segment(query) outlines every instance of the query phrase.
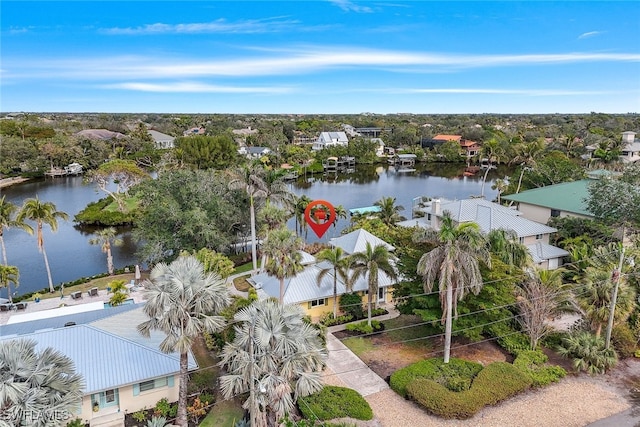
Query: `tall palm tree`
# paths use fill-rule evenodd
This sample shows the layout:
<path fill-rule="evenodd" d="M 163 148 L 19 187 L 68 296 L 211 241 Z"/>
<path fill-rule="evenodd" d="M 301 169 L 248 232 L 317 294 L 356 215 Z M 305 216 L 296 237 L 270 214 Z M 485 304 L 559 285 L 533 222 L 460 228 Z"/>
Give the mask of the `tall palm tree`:
<path fill-rule="evenodd" d="M 399 212 L 404 210 L 404 207 L 400 205 L 396 205 L 396 198 L 392 197 L 383 197 L 374 203 L 374 206 L 380 207 L 380 211 L 375 214 L 387 225 L 390 226 L 395 226 L 395 223 L 403 220 L 404 219 Z"/>
<path fill-rule="evenodd" d="M 84 381 L 81 375 L 76 373 L 74 363 L 71 359 L 54 349 L 48 348 L 38 352 L 36 348 L 36 341 L 29 339 L 0 340 L 0 420 L 6 421 L 6 425 L 41 427 L 56 425 L 63 425 L 67 422 L 60 423 L 60 414 L 68 414 L 77 412 L 83 396 Z M 55 420 L 58 424 L 51 424 Z"/>
<path fill-rule="evenodd" d="M 266 270 L 267 274 L 274 276 L 280 281 L 279 296 L 279 302 L 283 304 L 285 287 L 284 284 L 286 278 L 293 277 L 298 273 L 302 271 L 304 267 L 300 263 L 302 257 L 299 251 L 303 249 L 304 243 L 296 234 L 284 226 L 279 229 L 272 231 L 263 246 L 263 253 L 267 255 Z"/>
<path fill-rule="evenodd" d="M 341 204 L 334 207 L 336 217 L 334 221 L 333 222 L 333 227 L 335 228 L 339 219 L 346 219 L 347 217 L 347 211 L 342 204 Z"/>
<path fill-rule="evenodd" d="M 33 234 L 33 229 L 29 225 L 14 219 L 18 209 L 17 205 L 5 200 L 6 196 L 2 196 L 0 199 L 0 244 L 2 251 L 3 261 L 4 265 L 8 265 L 6 249 L 3 237 L 5 228 L 6 229 L 14 227 L 22 229 L 30 234 Z"/>
<path fill-rule="evenodd" d="M 486 181 L 489 171 L 495 167 L 493 163 L 500 163 L 505 156 L 505 152 L 502 144 L 500 140 L 496 137 L 492 137 L 482 145 L 481 150 L 482 155 L 484 155 L 488 162 L 488 164 L 482 179 L 481 197 L 484 197 L 484 190 Z"/>
<path fill-rule="evenodd" d="M 534 168 L 544 152 L 545 148 L 545 144 L 543 139 L 538 139 L 529 143 L 521 143 L 515 146 L 516 154 L 510 162 L 511 164 L 520 165 L 520 173 L 518 183 L 515 194 L 519 193 L 521 186 L 523 177 L 525 172 Z"/>
<path fill-rule="evenodd" d="M 68 220 L 68 214 L 58 210 L 55 204 L 51 202 L 42 202 L 37 198 L 24 200 L 24 203 L 17 216 L 17 221 L 22 223 L 25 219 L 36 222 L 37 228 L 37 238 L 38 248 L 43 255 L 48 278 L 49 288 L 50 292 L 54 292 L 53 283 L 49 263 L 44 244 L 43 233 L 43 225 L 47 224 L 53 232 L 57 231 L 58 225 L 58 219 Z"/>
<path fill-rule="evenodd" d="M 285 225 L 289 215 L 287 211 L 280 208 L 273 204 L 267 203 L 266 205 L 262 206 L 258 213 L 258 221 L 263 224 L 259 233 L 264 240 L 267 241 L 271 232 L 272 231 Z M 263 272 L 267 262 L 266 254 L 263 250 L 260 268 L 260 272 Z"/>
<path fill-rule="evenodd" d="M 111 249 L 112 245 L 115 246 L 120 246 L 123 244 L 123 240 L 119 238 L 116 238 L 116 229 L 113 227 L 109 227 L 99 231 L 95 233 L 96 237 L 89 240 L 90 245 L 100 245 L 103 253 L 106 253 L 107 259 L 107 267 L 109 275 L 114 275 L 114 270 L 113 259 Z"/>
<path fill-rule="evenodd" d="M 331 272 L 333 275 L 333 296 L 334 300 L 333 317 L 336 318 L 337 314 L 338 300 L 337 293 L 337 283 L 339 276 L 348 287 L 351 283 L 348 276 L 350 258 L 346 257 L 343 249 L 339 247 L 327 248 L 316 254 L 316 260 L 321 261 L 325 261 L 330 264 L 330 267 L 322 268 L 317 275 L 317 284 L 320 286 L 325 276 Z"/>
<path fill-rule="evenodd" d="M 267 193 L 267 186 L 264 179 L 265 174 L 264 167 L 258 163 L 257 163 L 237 169 L 231 172 L 231 179 L 229 183 L 229 188 L 244 191 L 249 198 L 250 212 L 251 243 L 252 257 L 252 263 L 253 271 L 257 270 L 256 230 L 256 214 L 255 207 L 258 199 L 266 197 Z"/>
<path fill-rule="evenodd" d="M 303 321 L 303 309 L 297 305 L 283 305 L 271 300 L 264 300 L 255 302 L 236 313 L 234 320 L 236 324 L 234 340 L 225 345 L 221 353 L 220 366 L 224 367 L 228 373 L 220 378 L 220 384 L 223 395 L 227 399 L 239 394 L 249 391 L 249 398 L 242 406 L 250 412 L 251 427 L 261 427 L 275 424 L 293 410 L 297 399 L 319 391 L 322 387 L 320 373 L 325 364 L 328 355 L 319 338 L 319 331 Z"/>
<path fill-rule="evenodd" d="M 354 279 L 361 277 L 366 277 L 368 282 L 368 325 L 371 326 L 371 312 L 374 295 L 377 300 L 379 285 L 379 272 L 381 271 L 393 280 L 397 280 L 397 275 L 395 267 L 391 261 L 391 255 L 388 249 L 382 244 L 374 246 L 367 242 L 364 252 L 359 252 L 353 253 L 350 257 L 351 267 L 354 272 Z"/>
<path fill-rule="evenodd" d="M 12 303 L 13 302 L 12 297 L 11 288 L 10 284 L 13 283 L 17 289 L 19 285 L 19 271 L 18 267 L 14 266 L 4 265 L 0 265 L 0 288 L 7 288 L 9 302 Z"/>
<path fill-rule="evenodd" d="M 215 332 L 222 330 L 225 325 L 225 317 L 218 315 L 230 302 L 230 297 L 224 280 L 214 273 L 205 274 L 203 265 L 193 256 L 181 256 L 170 264 L 160 263 L 153 268 L 148 279 L 143 284 L 145 288 L 144 295 L 146 302 L 143 310 L 150 319 L 138 325 L 138 331 L 147 338 L 152 330 L 158 330 L 165 333 L 166 337 L 160 344 L 160 350 L 165 353 L 179 352 L 180 356 L 180 380 L 178 400 L 177 425 L 187 426 L 188 353 L 197 337 L 204 331 Z"/>
<path fill-rule="evenodd" d="M 423 276 L 425 292 L 430 292 L 438 279 L 439 296 L 443 314 L 442 320 L 445 324 L 445 336 L 444 363 L 448 363 L 450 358 L 453 312 L 457 319 L 457 302 L 463 299 L 468 290 L 479 294 L 483 284 L 480 268 L 480 261 L 490 268 L 491 260 L 486 239 L 482 234 L 479 227 L 476 223 L 464 223 L 456 226 L 449 213 L 445 212 L 442 218 L 440 230 L 429 229 L 419 231 L 415 237 L 416 241 L 431 243 L 437 245 L 434 249 L 423 255 L 418 262 L 417 273 Z"/>
<path fill-rule="evenodd" d="M 305 237 L 306 239 L 307 225 L 305 220 L 304 215 L 306 208 L 312 201 L 307 195 L 301 195 L 303 196 L 296 197 L 294 203 L 294 213 L 296 228 L 296 234 L 301 235 L 305 232 Z"/>

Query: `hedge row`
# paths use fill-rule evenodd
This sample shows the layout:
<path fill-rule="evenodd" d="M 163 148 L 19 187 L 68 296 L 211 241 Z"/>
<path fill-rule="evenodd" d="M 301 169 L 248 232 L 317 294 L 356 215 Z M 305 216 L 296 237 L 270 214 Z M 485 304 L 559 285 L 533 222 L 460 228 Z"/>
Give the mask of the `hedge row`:
<path fill-rule="evenodd" d="M 531 380 L 534 387 L 541 387 L 557 381 L 566 376 L 566 372 L 562 367 L 553 365 L 553 366 L 546 365 L 548 358 L 545 354 L 540 351 L 534 351 L 529 350 L 525 351 L 521 351 L 513 363 L 513 365 L 527 375 L 528 375 Z"/>
<path fill-rule="evenodd" d="M 299 398 L 298 406 L 304 417 L 308 419 L 318 419 L 323 421 L 347 417 L 362 420 L 370 420 L 374 417 L 372 410 L 368 403 L 359 393 L 352 389 L 334 386 L 325 386 L 321 391 L 305 397 Z"/>
<path fill-rule="evenodd" d="M 483 368 L 481 364 L 460 359 L 455 358 L 451 358 L 449 363 L 445 364 L 442 358 L 433 358 L 418 362 L 396 371 L 391 376 L 390 381 L 390 385 L 393 390 L 404 397 L 407 397 L 407 388 L 410 383 L 418 378 L 425 378 L 441 385 L 447 389 L 459 391 L 469 389 L 473 380 Z"/>
<path fill-rule="evenodd" d="M 411 381 L 406 388 L 407 396 L 422 405 L 430 412 L 444 418 L 452 418 L 465 419 L 471 417 L 486 405 L 492 405 L 524 391 L 531 386 L 532 382 L 528 375 L 509 363 L 503 362 L 495 362 L 481 370 L 468 390 L 457 392 L 451 391 L 442 385 L 423 377 Z"/>

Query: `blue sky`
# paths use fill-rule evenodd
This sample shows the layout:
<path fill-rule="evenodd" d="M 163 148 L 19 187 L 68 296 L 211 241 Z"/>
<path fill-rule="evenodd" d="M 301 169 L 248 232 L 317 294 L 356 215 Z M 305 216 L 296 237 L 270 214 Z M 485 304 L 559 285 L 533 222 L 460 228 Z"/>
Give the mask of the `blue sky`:
<path fill-rule="evenodd" d="M 529 113 L 640 112 L 640 1 L 501 2 L 365 1 L 168 1 L 40 2 L 3 0 L 1 4 L 0 111 L 60 112 L 251 113 Z"/>

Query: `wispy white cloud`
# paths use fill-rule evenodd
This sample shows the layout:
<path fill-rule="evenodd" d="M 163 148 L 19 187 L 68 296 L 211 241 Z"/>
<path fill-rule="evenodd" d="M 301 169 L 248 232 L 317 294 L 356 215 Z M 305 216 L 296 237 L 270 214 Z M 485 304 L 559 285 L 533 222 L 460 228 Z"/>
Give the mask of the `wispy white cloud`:
<path fill-rule="evenodd" d="M 399 94 L 402 93 L 427 94 L 431 93 L 438 94 L 482 94 L 505 95 L 545 96 L 580 96 L 609 95 L 624 92 L 600 91 L 581 91 L 569 90 L 547 89 L 506 89 L 484 88 L 412 88 L 410 89 L 386 89 L 382 92 Z"/>
<path fill-rule="evenodd" d="M 161 79 L 174 78 L 179 79 L 212 76 L 239 77 L 291 75 L 300 75 L 329 70 L 361 70 L 372 69 L 390 72 L 415 73 L 436 72 L 457 72 L 465 69 L 499 67 L 537 66 L 595 62 L 640 62 L 640 53 L 580 53 L 512 55 L 477 55 L 445 54 L 383 50 L 308 47 L 298 49 L 274 50 L 262 52 L 258 55 L 231 59 L 216 58 L 204 59 L 129 56 L 117 57 L 58 59 L 50 60 L 43 58 L 20 61 L 13 58 L 11 72 L 12 77 L 57 76 L 61 78 L 80 79 L 108 78 L 113 79 Z"/>
<path fill-rule="evenodd" d="M 101 29 L 103 33 L 116 35 L 169 34 L 189 33 L 193 34 L 206 33 L 242 33 L 249 34 L 278 32 L 286 30 L 290 30 L 294 27 L 300 26 L 300 21 L 283 17 L 275 17 L 266 19 L 235 21 L 237 22 L 229 22 L 224 19 L 219 19 L 211 22 L 199 23 L 188 23 L 174 24 L 158 23 L 143 25 L 144 26 L 122 28 L 118 27 Z"/>
<path fill-rule="evenodd" d="M 100 88 L 107 89 L 118 89 L 145 92 L 176 93 L 217 93 L 270 94 L 281 94 L 293 92 L 293 89 L 289 87 L 253 87 L 225 86 L 194 82 L 145 83 L 141 82 L 128 82 L 124 83 L 101 85 Z"/>
<path fill-rule="evenodd" d="M 371 13 L 374 11 L 371 7 L 360 5 L 355 2 L 347 0 L 330 0 L 330 3 L 334 4 L 343 10 L 348 12 L 367 13 Z"/>
<path fill-rule="evenodd" d="M 604 32 L 600 31 L 592 31 L 590 32 L 586 32 L 577 37 L 579 38 L 577 39 L 583 39 L 601 35 L 602 34 L 604 34 Z"/>

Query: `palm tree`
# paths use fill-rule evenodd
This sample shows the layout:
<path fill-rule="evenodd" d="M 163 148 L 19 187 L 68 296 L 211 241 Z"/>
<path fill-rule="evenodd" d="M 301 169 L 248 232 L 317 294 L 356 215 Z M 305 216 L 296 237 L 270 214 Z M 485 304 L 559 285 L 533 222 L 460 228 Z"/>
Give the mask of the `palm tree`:
<path fill-rule="evenodd" d="M 267 241 L 272 230 L 278 229 L 286 224 L 289 215 L 287 211 L 280 208 L 272 204 L 268 203 L 262 207 L 258 213 L 258 219 L 263 225 L 261 228 L 259 233 L 264 240 Z M 263 250 L 260 266 L 260 272 L 263 272 L 267 261 L 266 253 Z"/>
<path fill-rule="evenodd" d="M 242 406 L 249 411 L 252 427 L 274 425 L 293 410 L 298 399 L 318 391 L 322 388 L 320 373 L 324 367 L 327 356 L 326 350 L 321 343 L 318 330 L 303 321 L 303 309 L 297 305 L 281 305 L 270 299 L 255 302 L 239 311 L 233 318 L 236 324 L 234 341 L 226 344 L 222 351 L 219 365 L 225 368 L 228 373 L 220 378 L 220 385 L 223 396 L 227 399 L 239 394 L 249 392 L 249 398 Z"/>
<path fill-rule="evenodd" d="M 497 178 L 494 183 L 491 187 L 492 190 L 496 190 L 498 191 L 497 198 L 497 203 L 501 205 L 501 195 L 509 186 L 509 182 L 507 177 L 503 178 L 505 179 Z"/>
<path fill-rule="evenodd" d="M 47 224 L 53 232 L 57 231 L 58 225 L 58 219 L 67 220 L 68 214 L 58 210 L 55 204 L 51 202 L 41 202 L 37 197 L 33 199 L 26 199 L 17 216 L 17 221 L 22 222 L 26 219 L 36 222 L 37 226 L 37 238 L 38 248 L 43 255 L 48 278 L 49 288 L 50 292 L 54 292 L 53 282 L 44 244 L 43 233 L 43 224 Z"/>
<path fill-rule="evenodd" d="M 18 209 L 16 205 L 6 200 L 6 196 L 2 196 L 0 199 L 0 244 L 2 251 L 4 265 L 8 265 L 5 243 L 3 238 L 4 230 L 14 227 L 22 229 L 30 234 L 33 234 L 33 229 L 29 225 L 14 219 L 14 216 Z"/>
<path fill-rule="evenodd" d="M 531 255 L 526 246 L 519 242 L 516 233 L 511 230 L 499 229 L 493 229 L 487 234 L 487 238 L 490 252 L 496 256 L 502 262 L 510 267 L 523 268 L 532 263 Z"/>
<path fill-rule="evenodd" d="M 544 140 L 538 139 L 529 143 L 523 143 L 516 145 L 516 156 L 511 160 L 510 164 L 518 164 L 521 168 L 518 183 L 515 194 L 519 193 L 525 171 L 533 169 L 544 152 L 545 148 Z"/>
<path fill-rule="evenodd" d="M 383 197 L 373 204 L 381 209 L 376 215 L 387 225 L 392 227 L 398 222 L 404 219 L 398 212 L 405 210 L 403 206 L 395 204 L 397 198 L 389 197 Z"/>
<path fill-rule="evenodd" d="M 380 244 L 373 247 L 367 242 L 364 252 L 356 252 L 350 256 L 351 267 L 354 272 L 354 280 L 360 277 L 366 277 L 368 280 L 368 325 L 371 326 L 371 314 L 373 298 L 375 296 L 377 301 L 378 290 L 379 286 L 379 272 L 381 271 L 387 275 L 391 280 L 396 280 L 397 276 L 395 268 L 391 261 L 391 255 L 388 249 L 384 245 Z"/>
<path fill-rule="evenodd" d="M 176 424 L 187 427 L 187 409 L 188 353 L 197 337 L 204 331 L 215 332 L 222 330 L 225 325 L 225 318 L 218 314 L 231 302 L 225 282 L 213 273 L 205 274 L 203 265 L 193 256 L 181 256 L 170 264 L 160 263 L 153 268 L 148 279 L 143 284 L 145 288 L 144 297 L 146 303 L 143 310 L 150 319 L 138 325 L 138 330 L 144 337 L 149 337 L 152 330 L 159 330 L 165 333 L 166 337 L 160 344 L 159 349 L 165 353 L 179 352 L 180 356 L 180 381 Z"/>
<path fill-rule="evenodd" d="M 495 168 L 494 162 L 499 163 L 504 158 L 505 153 L 500 140 L 495 137 L 493 137 L 487 141 L 483 144 L 481 149 L 482 155 L 486 156 L 488 163 L 483 177 L 481 191 L 481 197 L 484 197 L 484 189 L 486 181 L 488 174 L 491 169 Z"/>
<path fill-rule="evenodd" d="M 304 215 L 306 208 L 312 201 L 308 196 L 304 195 L 295 198 L 294 207 L 294 214 L 296 226 L 296 235 L 302 235 L 303 231 L 304 231 L 306 239 L 307 225 L 305 220 Z"/>
<path fill-rule="evenodd" d="M 257 270 L 256 232 L 256 219 L 255 206 L 259 198 L 267 197 L 267 186 L 264 179 L 264 167 L 258 163 L 254 163 L 253 165 L 244 167 L 231 172 L 231 179 L 228 185 L 232 189 L 238 189 L 244 191 L 249 198 L 250 212 L 251 242 L 253 271 Z"/>
<path fill-rule="evenodd" d="M 445 212 L 442 218 L 440 230 L 429 229 L 419 231 L 415 237 L 415 241 L 431 243 L 437 245 L 434 249 L 423 255 L 418 262 L 417 273 L 423 276 L 425 292 L 431 292 L 437 278 L 440 301 L 443 313 L 442 321 L 445 325 L 445 336 L 444 363 L 449 363 L 451 344 L 452 322 L 452 312 L 457 319 L 457 302 L 463 299 L 468 290 L 479 294 L 483 284 L 480 268 L 480 261 L 490 268 L 491 260 L 486 239 L 481 233 L 479 226 L 475 223 L 464 223 L 456 226 L 449 213 Z"/>
<path fill-rule="evenodd" d="M 36 351 L 36 341 L 29 339 L 0 340 L 0 411 L 0 419 L 11 425 L 28 425 L 34 427 L 41 427 L 66 424 L 52 424 L 53 419 L 60 423 L 60 414 L 76 413 L 82 400 L 84 383 L 82 376 L 75 371 L 74 361 L 53 348 L 47 348 L 39 352 Z"/>
<path fill-rule="evenodd" d="M 333 272 L 333 291 L 334 303 L 333 314 L 334 320 L 337 316 L 338 299 L 337 294 L 337 285 L 338 277 L 340 277 L 347 286 L 348 288 L 351 283 L 348 276 L 350 258 L 343 256 L 345 255 L 343 249 L 339 247 L 334 248 L 325 248 L 316 255 L 316 260 L 321 261 L 325 261 L 331 265 L 330 267 L 322 268 L 317 275 L 317 284 L 320 286 L 324 278 L 329 272 Z M 346 290 L 350 293 L 350 288 Z"/>
<path fill-rule="evenodd" d="M 334 207 L 336 217 L 334 221 L 333 222 L 333 227 L 335 228 L 339 219 L 346 219 L 347 217 L 347 211 L 342 204 L 341 204 Z"/>
<path fill-rule="evenodd" d="M 10 284 L 13 283 L 17 289 L 19 285 L 19 271 L 18 267 L 14 266 L 4 265 L 0 265 L 0 288 L 7 288 L 9 302 L 12 303 L 12 297 L 11 288 Z"/>
<path fill-rule="evenodd" d="M 89 240 L 90 245 L 100 245 L 103 253 L 106 253 L 107 259 L 107 266 L 109 275 L 114 275 L 114 270 L 113 259 L 111 251 L 111 246 L 120 246 L 123 244 L 123 240 L 115 237 L 116 235 L 116 229 L 112 227 L 108 227 L 99 231 L 95 233 L 96 237 Z"/>
<path fill-rule="evenodd" d="M 285 226 L 271 232 L 268 239 L 263 246 L 263 253 L 267 256 L 266 269 L 267 274 L 274 276 L 280 281 L 279 298 L 279 302 L 283 304 L 285 287 L 284 284 L 286 278 L 293 277 L 298 273 L 302 271 L 303 267 L 300 263 L 302 257 L 299 251 L 303 249 L 304 245 L 303 241 Z"/>

